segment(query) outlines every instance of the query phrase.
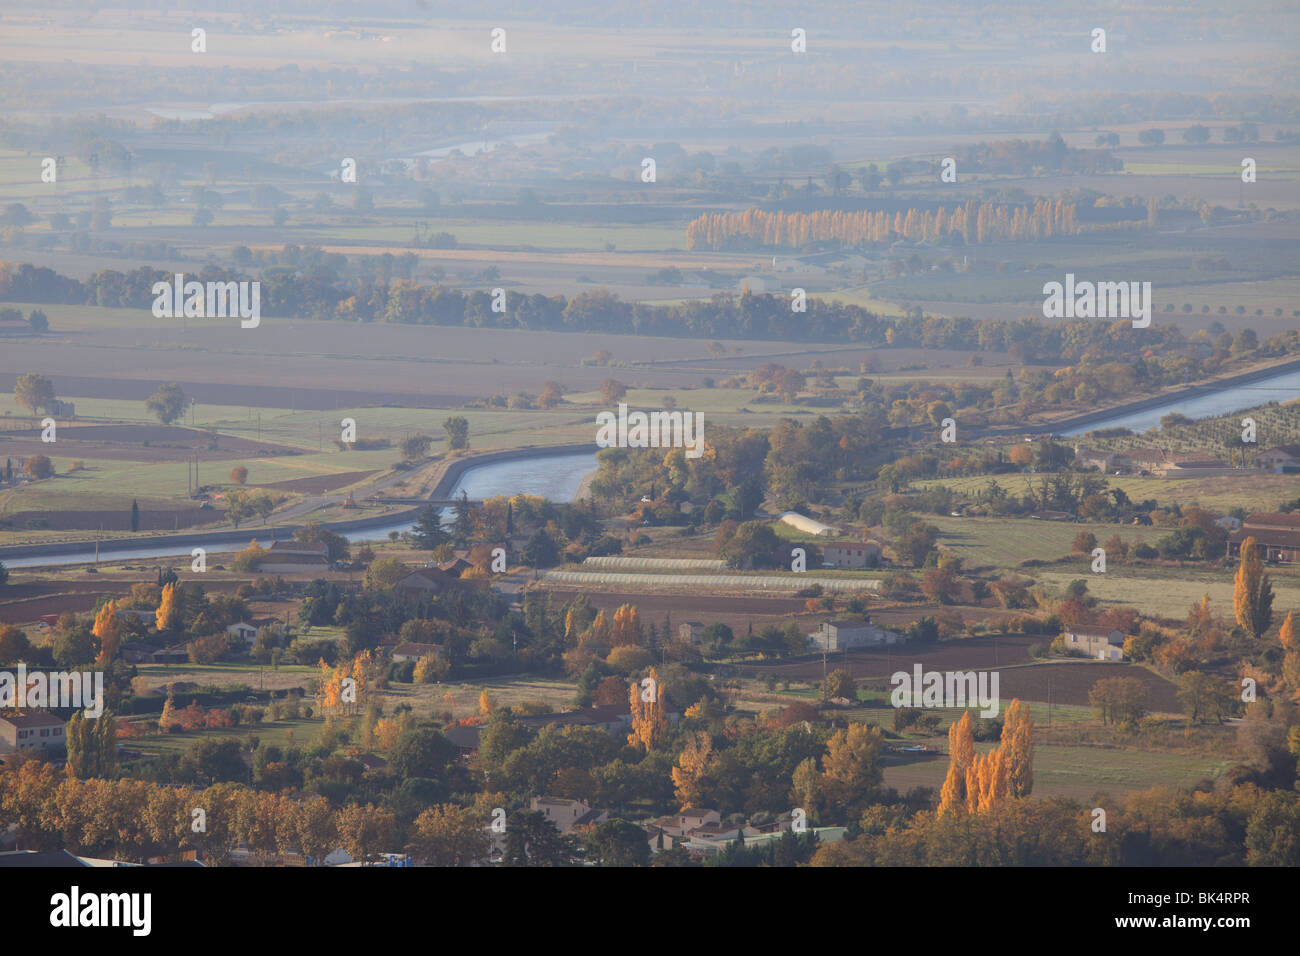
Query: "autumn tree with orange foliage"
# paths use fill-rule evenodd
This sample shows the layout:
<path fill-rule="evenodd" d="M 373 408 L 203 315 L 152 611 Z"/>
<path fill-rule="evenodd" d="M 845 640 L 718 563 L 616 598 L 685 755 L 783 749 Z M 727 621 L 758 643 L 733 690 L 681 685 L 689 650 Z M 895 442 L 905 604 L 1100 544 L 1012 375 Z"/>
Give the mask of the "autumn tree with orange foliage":
<path fill-rule="evenodd" d="M 677 764 L 670 770 L 675 789 L 675 796 L 682 809 L 702 805 L 708 802 L 712 789 L 709 773 L 714 754 L 711 738 L 707 733 L 698 732 L 685 744 Z"/>
<path fill-rule="evenodd" d="M 170 583 L 163 587 L 161 594 L 161 600 L 155 614 L 155 621 L 158 632 L 168 632 L 178 629 L 182 622 L 182 611 L 177 593 L 177 584 Z"/>
<path fill-rule="evenodd" d="M 649 667 L 644 682 L 631 684 L 629 694 L 632 729 L 628 736 L 628 743 L 643 753 L 656 748 L 662 741 L 670 729 L 666 706 L 667 698 L 654 667 Z"/>
<path fill-rule="evenodd" d="M 950 764 L 941 792 L 938 814 L 942 815 L 965 808 L 966 798 L 966 775 L 975 755 L 973 733 L 970 712 L 966 711 L 959 720 L 952 723 L 949 729 L 949 742 Z"/>
<path fill-rule="evenodd" d="M 640 645 L 642 641 L 642 630 L 638 610 L 635 606 L 628 604 L 623 604 L 615 612 L 610 632 L 610 643 L 615 647 L 625 645 Z"/>
<path fill-rule="evenodd" d="M 1241 543 L 1239 568 L 1234 579 L 1234 612 L 1237 623 L 1257 638 L 1261 637 L 1268 629 L 1272 619 L 1273 593 L 1269 577 L 1264 571 L 1257 544 L 1253 537 L 1248 537 Z"/>
<path fill-rule="evenodd" d="M 99 643 L 99 651 L 95 662 L 101 667 L 105 667 L 116 659 L 119 652 L 123 630 L 121 620 L 117 615 L 116 605 L 112 600 L 102 606 L 96 616 L 92 632 Z"/>

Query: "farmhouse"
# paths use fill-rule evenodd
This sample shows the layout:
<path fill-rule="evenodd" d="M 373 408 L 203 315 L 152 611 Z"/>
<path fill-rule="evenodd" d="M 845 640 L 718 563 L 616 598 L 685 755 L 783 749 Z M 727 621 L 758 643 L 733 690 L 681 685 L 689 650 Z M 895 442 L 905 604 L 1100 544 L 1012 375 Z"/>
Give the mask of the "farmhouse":
<path fill-rule="evenodd" d="M 1111 629 L 1087 626 L 1080 626 L 1064 630 L 1062 637 L 1067 650 L 1084 652 L 1088 657 L 1101 660 L 1120 661 L 1126 659 L 1122 648 L 1125 640 L 1125 634 L 1118 629 Z"/>
<path fill-rule="evenodd" d="M 8 713 L 0 717 L 0 754 L 11 754 L 36 750 L 59 751 L 66 749 L 65 722 L 47 711 L 38 711 L 24 714 Z"/>
<path fill-rule="evenodd" d="M 327 570 L 331 567 L 326 546 L 314 547 L 290 541 L 273 542 L 258 566 L 260 571 L 275 573 L 318 572 Z"/>
<path fill-rule="evenodd" d="M 1300 561 L 1300 512 L 1294 513 L 1260 513 L 1252 514 L 1242 522 L 1240 529 L 1229 534 L 1229 552 L 1234 555 L 1239 553 L 1241 544 L 1248 537 L 1254 538 L 1264 560 L 1272 562 L 1293 563 Z"/>
<path fill-rule="evenodd" d="M 847 542 L 825 545 L 823 550 L 824 556 L 823 564 L 832 567 L 859 568 L 876 567 L 881 560 L 882 550 L 880 545 L 872 540 L 864 542 Z"/>
<path fill-rule="evenodd" d="M 852 624 L 824 621 L 808 638 L 810 644 L 817 648 L 830 651 L 852 648 L 891 645 L 903 641 L 903 636 L 896 632 L 887 630 L 865 622 Z"/>

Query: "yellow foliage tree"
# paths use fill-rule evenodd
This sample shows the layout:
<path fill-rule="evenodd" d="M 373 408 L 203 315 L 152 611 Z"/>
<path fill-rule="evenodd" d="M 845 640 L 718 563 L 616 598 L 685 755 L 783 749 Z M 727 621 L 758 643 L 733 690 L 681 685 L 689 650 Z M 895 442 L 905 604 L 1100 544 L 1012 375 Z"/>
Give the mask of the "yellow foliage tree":
<path fill-rule="evenodd" d="M 1014 699 L 1006 711 L 999 750 L 1003 754 L 1007 778 L 1007 792 L 1010 797 L 1026 797 L 1033 791 L 1033 726 L 1028 714 L 1028 710 L 1019 699 Z"/>
<path fill-rule="evenodd" d="M 640 645 L 642 636 L 638 608 L 629 604 L 624 604 L 617 609 L 614 615 L 610 636 L 610 641 L 613 646 L 630 645 Z"/>
<path fill-rule="evenodd" d="M 97 614 L 92 631 L 100 646 L 96 664 L 102 667 L 106 666 L 114 660 L 119 652 L 122 632 L 122 625 L 114 602 L 110 601 L 102 606 Z"/>
<path fill-rule="evenodd" d="M 1240 546 L 1240 565 L 1234 580 L 1234 612 L 1237 624 L 1258 638 L 1267 630 L 1272 618 L 1273 593 L 1268 575 L 1264 572 L 1256 541 L 1253 537 L 1247 537 Z"/>
<path fill-rule="evenodd" d="M 666 707 L 666 698 L 655 668 L 649 667 L 645 681 L 639 684 L 634 682 L 630 686 L 630 711 L 632 718 L 632 729 L 627 738 L 630 745 L 644 752 L 655 748 L 660 744 L 670 728 Z"/>
<path fill-rule="evenodd" d="M 481 691 L 479 698 L 479 711 L 481 715 L 486 716 L 490 715 L 496 707 L 495 702 L 485 689 Z"/>
<path fill-rule="evenodd" d="M 155 615 L 156 626 L 159 631 L 166 632 L 179 627 L 181 623 L 181 610 L 176 592 L 176 584 L 168 583 L 161 592 L 161 600 Z"/>
<path fill-rule="evenodd" d="M 1284 649 L 1290 651 L 1300 651 L 1300 630 L 1297 626 L 1294 612 L 1289 612 L 1279 630 L 1279 641 Z"/>
<path fill-rule="evenodd" d="M 174 699 L 170 694 L 165 701 L 163 709 L 158 722 L 159 731 L 163 733 L 169 733 L 180 726 L 180 722 L 175 716 Z"/>
<path fill-rule="evenodd" d="M 942 789 L 938 813 L 942 815 L 965 807 L 966 799 L 966 777 L 967 771 L 975 756 L 972 722 L 969 711 L 965 711 L 959 720 L 951 724 L 949 730 L 949 743 L 950 763 L 947 775 Z"/>
<path fill-rule="evenodd" d="M 688 740 L 679 758 L 678 764 L 672 768 L 671 773 L 675 788 L 675 795 L 682 809 L 705 804 L 711 789 L 708 779 L 708 774 L 713 758 L 713 749 L 711 739 L 707 733 L 700 732 Z"/>

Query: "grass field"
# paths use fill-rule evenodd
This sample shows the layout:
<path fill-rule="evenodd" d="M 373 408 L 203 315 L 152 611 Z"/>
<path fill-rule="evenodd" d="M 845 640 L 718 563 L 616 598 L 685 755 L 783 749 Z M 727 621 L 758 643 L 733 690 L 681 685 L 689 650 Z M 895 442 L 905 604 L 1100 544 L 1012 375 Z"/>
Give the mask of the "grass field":
<path fill-rule="evenodd" d="M 1036 743 L 1034 749 L 1034 797 L 1060 796 L 1084 801 L 1103 793 L 1114 795 L 1161 786 L 1184 787 L 1204 778 L 1214 778 L 1230 767 L 1233 761 L 1193 754 L 1161 752 L 1142 749 L 1057 745 Z M 942 787 L 948 766 L 947 756 L 885 768 L 884 783 L 902 792 L 916 786 L 930 787 L 937 791 Z M 982 751 L 986 745 L 977 745 Z"/>
<path fill-rule="evenodd" d="M 1101 542 L 1116 534 L 1131 545 L 1142 543 L 1152 544 L 1169 532 L 1164 529 L 1097 523 L 1048 522 L 1025 518 L 956 518 L 929 515 L 924 520 L 940 529 L 938 543 L 962 557 L 968 566 L 992 566 L 998 568 L 1014 568 L 1027 559 L 1052 560 L 1070 554 L 1074 536 L 1082 531 L 1093 532 Z M 1080 571 L 1087 570 L 1080 554 Z"/>
<path fill-rule="evenodd" d="M 1107 487 L 1122 489 L 1131 500 L 1139 502 L 1152 498 L 1163 506 L 1175 501 L 1182 507 L 1195 504 L 1222 511 L 1241 506 L 1248 511 L 1273 511 L 1281 502 L 1300 494 L 1300 481 L 1294 476 L 1246 473 L 1239 475 L 1183 479 L 1172 479 L 1107 476 Z M 1041 476 L 1009 474 L 1007 475 L 960 477 L 924 480 L 913 482 L 916 487 L 943 485 L 960 494 L 976 496 L 994 480 L 1011 495 L 1024 496 L 1041 482 Z M 1121 529 L 1121 535 L 1127 538 L 1130 533 L 1128 529 Z"/>
<path fill-rule="evenodd" d="M 1081 564 L 1078 574 L 1035 569 L 1031 572 L 1035 579 L 1056 590 L 1061 590 L 1074 580 L 1085 577 L 1091 595 L 1103 602 L 1137 607 L 1146 614 L 1182 619 L 1203 595 L 1208 595 L 1215 611 L 1232 619 L 1234 569 L 1201 569 L 1189 564 L 1175 568 L 1110 565 L 1106 574 L 1092 574 Z M 1279 625 L 1289 610 L 1300 610 L 1300 571 L 1278 565 L 1267 570 L 1274 592 L 1274 624 Z"/>

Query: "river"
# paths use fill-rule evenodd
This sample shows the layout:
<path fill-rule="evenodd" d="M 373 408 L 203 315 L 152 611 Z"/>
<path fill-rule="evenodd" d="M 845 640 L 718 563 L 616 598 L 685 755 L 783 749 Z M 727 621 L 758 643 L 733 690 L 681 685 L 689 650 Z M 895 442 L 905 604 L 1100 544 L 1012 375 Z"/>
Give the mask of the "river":
<path fill-rule="evenodd" d="M 1099 429 L 1123 427 L 1139 433 L 1158 426 L 1163 415 L 1175 412 L 1197 419 L 1217 416 L 1275 401 L 1283 402 L 1300 397 L 1300 369 L 1275 376 L 1211 392 L 1181 398 L 1133 413 L 1119 415 L 1063 432 L 1064 436 L 1075 436 Z"/>
<path fill-rule="evenodd" d="M 594 455 L 582 453 L 516 459 L 489 463 L 468 468 L 454 486 L 449 497 L 459 497 L 463 491 L 472 499 L 482 499 L 501 494 L 530 494 L 556 501 L 572 501 L 586 475 L 596 467 Z M 194 547 L 204 547 L 213 554 L 234 550 L 229 542 L 219 541 L 206 546 L 201 539 L 181 546 L 155 545 L 133 548 L 125 544 L 106 543 L 100 546 L 99 561 L 104 562 L 166 557 L 189 556 Z M 66 565 L 94 562 L 95 553 L 93 548 L 83 548 L 63 554 L 47 554 L 29 557 L 4 558 L 3 562 L 7 568 Z M 411 520 L 385 523 L 380 518 L 376 526 L 344 533 L 347 539 L 354 542 L 386 539 L 391 531 L 407 531 L 413 526 Z M 249 537 L 266 538 L 266 532 L 252 530 Z"/>

